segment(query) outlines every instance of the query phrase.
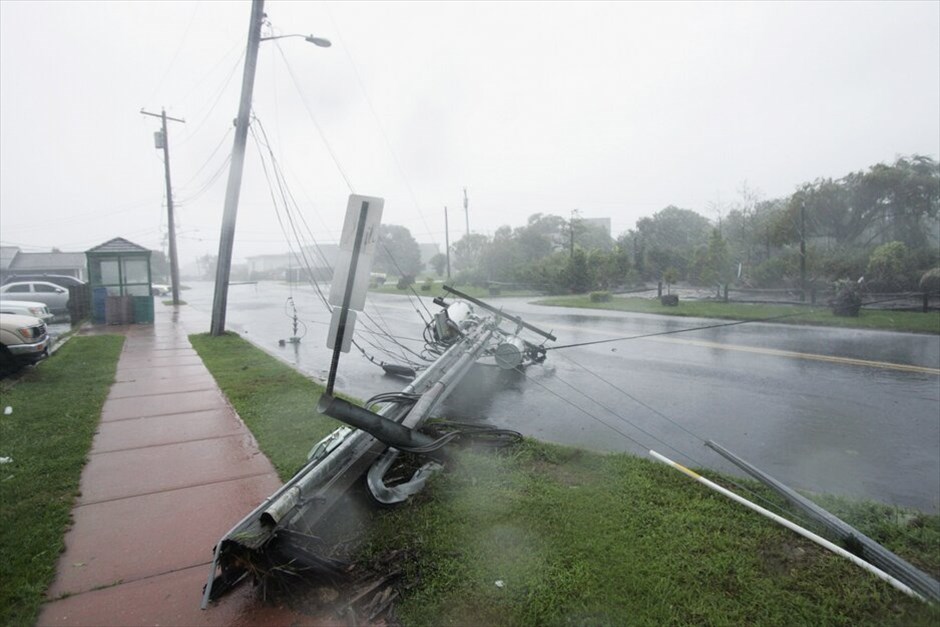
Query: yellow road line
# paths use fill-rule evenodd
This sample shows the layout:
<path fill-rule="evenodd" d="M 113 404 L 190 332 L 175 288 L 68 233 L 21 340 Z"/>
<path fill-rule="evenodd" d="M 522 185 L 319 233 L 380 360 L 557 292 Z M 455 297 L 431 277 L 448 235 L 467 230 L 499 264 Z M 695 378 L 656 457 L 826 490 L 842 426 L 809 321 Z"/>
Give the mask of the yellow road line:
<path fill-rule="evenodd" d="M 729 344 L 697 340 L 670 338 L 655 338 L 644 338 L 651 341 L 698 346 L 708 348 L 745 352 L 783 357 L 859 366 L 936 375 L 940 376 L 940 369 L 920 366 L 833 356 L 788 351 L 768 348 Z"/>

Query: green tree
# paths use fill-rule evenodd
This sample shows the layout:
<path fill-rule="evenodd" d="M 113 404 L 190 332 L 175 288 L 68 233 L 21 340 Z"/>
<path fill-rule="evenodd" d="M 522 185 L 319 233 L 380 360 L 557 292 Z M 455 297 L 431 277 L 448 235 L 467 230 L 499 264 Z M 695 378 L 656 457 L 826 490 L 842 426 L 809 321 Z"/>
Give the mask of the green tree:
<path fill-rule="evenodd" d="M 678 279 L 678 269 L 670 267 L 665 269 L 662 275 L 662 281 L 666 284 L 667 290 L 667 294 L 671 294 L 671 285 L 675 283 Z"/>
<path fill-rule="evenodd" d="M 446 255 L 442 253 L 438 253 L 429 259 L 428 263 L 432 268 L 438 276 L 442 276 L 446 268 L 447 262 Z"/>
<path fill-rule="evenodd" d="M 514 238 L 512 229 L 508 226 L 501 226 L 495 233 L 492 240 L 489 244 L 482 259 L 482 269 L 487 279 L 492 280 L 510 282 L 518 280 L 518 273 L 523 260 L 518 246 Z"/>
<path fill-rule="evenodd" d="M 871 288 L 877 290 L 903 289 L 909 287 L 913 287 L 914 278 L 911 274 L 910 254 L 908 248 L 902 242 L 894 241 L 879 246 L 872 252 L 868 263 L 866 280 Z"/>
<path fill-rule="evenodd" d="M 674 267 L 681 277 L 687 276 L 693 252 L 696 246 L 704 242 L 711 227 L 708 219 L 691 210 L 669 206 L 649 217 L 640 219 L 637 223 L 636 232 L 638 243 L 644 250 L 644 271 L 647 278 L 661 276 L 667 267 Z"/>
<path fill-rule="evenodd" d="M 382 224 L 379 228 L 376 251 L 373 266 L 377 271 L 399 276 L 416 276 L 422 269 L 420 248 L 408 229 L 404 226 Z"/>
<path fill-rule="evenodd" d="M 578 246 L 569 257 L 569 261 L 567 269 L 567 280 L 569 289 L 574 293 L 584 293 L 588 291 L 592 288 L 591 279 L 591 273 L 588 264 L 588 259 L 587 255 L 583 249 Z"/>
<path fill-rule="evenodd" d="M 459 240 L 452 245 L 453 258 L 452 262 L 455 269 L 462 272 L 482 271 L 482 261 L 489 245 L 489 238 L 484 235 L 472 233 L 465 235 Z"/>
<path fill-rule="evenodd" d="M 718 229 L 713 229 L 709 237 L 704 269 L 701 275 L 701 280 L 704 284 L 711 285 L 717 283 L 721 284 L 726 283 L 730 280 L 731 270 L 727 244 Z"/>

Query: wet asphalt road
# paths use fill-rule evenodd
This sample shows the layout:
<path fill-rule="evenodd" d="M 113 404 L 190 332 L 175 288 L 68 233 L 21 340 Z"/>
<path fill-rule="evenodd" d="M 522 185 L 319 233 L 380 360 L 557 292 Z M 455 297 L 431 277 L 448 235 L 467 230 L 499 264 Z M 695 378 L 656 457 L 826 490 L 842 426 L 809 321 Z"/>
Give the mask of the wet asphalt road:
<path fill-rule="evenodd" d="M 650 447 L 683 463 L 741 474 L 703 444 L 703 439 L 713 439 L 793 487 L 913 507 L 930 512 L 940 511 L 940 362 L 940 337 L 933 336 L 750 323 L 741 325 L 550 351 L 544 365 L 531 367 L 524 376 L 484 366 L 477 367 L 447 402 L 441 413 L 455 419 L 485 420 L 545 440 L 594 449 L 644 454 Z M 265 283 L 230 287 L 227 327 L 308 374 L 325 380 L 331 353 L 324 347 L 329 316 L 310 288 Z M 498 305 L 531 323 L 553 331 L 562 345 L 716 324 L 721 321 L 545 307 L 527 304 L 526 299 L 497 299 Z M 408 356 L 391 343 L 361 332 L 380 323 L 410 349 L 420 353 L 422 324 L 413 304 L 405 297 L 370 293 L 367 309 L 373 321 L 356 326 L 363 344 L 378 360 L 404 362 L 381 353 L 377 346 Z M 405 382 L 388 376 L 358 353 L 343 354 L 336 389 L 361 398 L 402 388 Z M 211 283 L 196 283 L 181 295 L 188 304 L 183 315 L 207 329 L 212 297 Z M 292 294 L 307 333 L 298 345 L 277 346 L 292 334 L 286 300 Z M 432 312 L 438 308 L 425 299 Z"/>

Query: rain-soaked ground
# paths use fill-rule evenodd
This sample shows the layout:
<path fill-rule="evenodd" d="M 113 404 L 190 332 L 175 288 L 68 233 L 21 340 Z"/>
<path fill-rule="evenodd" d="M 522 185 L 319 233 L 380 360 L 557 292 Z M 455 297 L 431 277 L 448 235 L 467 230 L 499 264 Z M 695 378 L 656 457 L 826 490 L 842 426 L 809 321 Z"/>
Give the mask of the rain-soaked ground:
<path fill-rule="evenodd" d="M 940 511 L 940 374 L 940 336 L 750 323 L 704 330 L 549 351 L 547 361 L 522 375 L 483 365 L 476 367 L 439 412 L 453 419 L 482 420 L 544 440 L 593 449 L 644 454 L 650 447 L 683 463 L 735 472 L 734 467 L 702 445 L 705 438 L 714 440 L 793 487 L 913 507 L 930 512 Z M 264 283 L 230 286 L 226 327 L 308 374 L 325 380 L 331 354 L 324 345 L 329 315 L 310 287 Z M 515 298 L 493 301 L 531 323 L 554 332 L 560 346 L 721 323 L 699 319 L 542 307 Z M 364 332 L 380 325 L 408 350 L 421 353 L 423 324 L 417 309 L 439 309 L 426 298 L 423 305 L 402 296 L 369 293 L 367 316 L 357 327 L 359 343 L 378 361 L 403 363 L 416 357 L 390 340 Z M 387 375 L 358 352 L 342 355 L 336 389 L 361 398 L 403 387 L 405 382 Z M 209 283 L 190 283 L 192 289 L 182 292 L 184 315 L 207 327 L 213 292 Z M 300 344 L 277 345 L 292 335 L 291 295 L 302 323 Z"/>

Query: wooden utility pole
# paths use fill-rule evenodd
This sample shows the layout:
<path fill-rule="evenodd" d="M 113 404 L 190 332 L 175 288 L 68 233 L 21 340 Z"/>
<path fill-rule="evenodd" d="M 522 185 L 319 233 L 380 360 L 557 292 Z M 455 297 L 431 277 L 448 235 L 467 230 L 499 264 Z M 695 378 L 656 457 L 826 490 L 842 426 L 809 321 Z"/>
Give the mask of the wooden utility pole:
<path fill-rule="evenodd" d="M 166 116 L 165 109 L 161 108 L 161 114 L 157 114 L 141 110 L 140 114 L 161 118 L 162 126 L 156 148 L 163 148 L 167 207 L 169 250 L 171 278 L 172 301 L 174 305 L 180 305 L 179 292 L 179 274 L 175 227 L 174 210 L 171 182 L 167 124 L 167 119 L 185 124 L 185 120 Z"/>
<path fill-rule="evenodd" d="M 465 186 L 463 189 L 464 198 L 463 201 L 465 212 L 466 230 L 466 234 L 469 235 L 470 233 L 469 225 L 468 206 L 468 202 L 467 189 Z"/>
<path fill-rule="evenodd" d="M 444 209 L 445 221 L 445 242 L 446 264 L 446 274 L 448 281 L 450 278 L 450 255 L 449 236 L 448 213 L 447 207 L 445 205 Z"/>
<path fill-rule="evenodd" d="M 800 269 L 801 291 L 801 302 L 805 302 L 806 288 L 806 256 L 805 233 L 805 200 L 801 200 L 800 215 Z"/>
<path fill-rule="evenodd" d="M 224 332 L 228 290 L 239 196 L 246 149 L 249 120 L 258 53 L 261 39 L 261 29 L 264 18 L 263 6 L 265 0 L 253 0 L 249 28 L 248 40 L 238 115 L 235 123 L 236 129 L 230 168 L 225 197 L 217 263 L 213 305 L 210 326 L 210 336 L 221 336 Z"/>

